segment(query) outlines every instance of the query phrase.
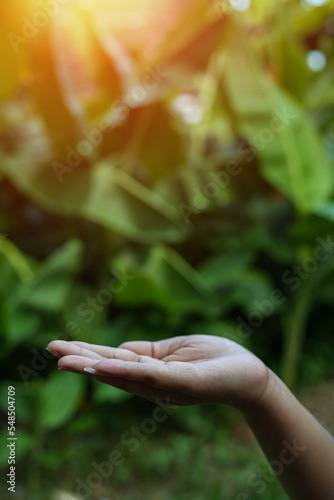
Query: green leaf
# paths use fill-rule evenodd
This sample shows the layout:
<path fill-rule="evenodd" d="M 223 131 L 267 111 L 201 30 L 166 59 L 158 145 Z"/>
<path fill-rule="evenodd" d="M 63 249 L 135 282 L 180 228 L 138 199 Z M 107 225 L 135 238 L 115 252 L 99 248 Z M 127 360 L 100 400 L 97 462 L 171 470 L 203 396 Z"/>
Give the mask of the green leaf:
<path fill-rule="evenodd" d="M 332 222 L 334 222 L 334 203 L 333 201 L 329 201 L 329 202 L 321 204 L 315 208 L 314 213 Z"/>
<path fill-rule="evenodd" d="M 124 391 L 103 383 L 93 380 L 94 394 L 94 399 L 97 403 L 101 403 L 112 402 L 116 404 L 124 401 L 132 396 L 132 395 Z"/>
<path fill-rule="evenodd" d="M 59 312 L 65 304 L 71 285 L 71 279 L 78 270 L 80 266 L 82 251 L 82 244 L 77 240 L 72 240 L 65 244 L 51 255 L 46 262 L 37 267 L 33 276 L 27 281 L 21 285 L 17 292 L 16 298 L 16 302 L 26 307 L 30 307 L 51 312 Z"/>
<path fill-rule="evenodd" d="M 134 276 L 115 296 L 115 300 L 120 304 L 136 306 L 151 304 L 162 307 L 171 312 L 185 312 L 203 310 L 207 305 L 207 301 L 211 290 L 208 284 L 197 271 L 193 268 L 179 255 L 174 251 L 167 247 L 157 246 L 152 248 L 146 260 L 142 266 L 127 267 L 126 262 L 121 258 L 114 262 L 114 267 L 119 270 L 126 269 Z"/>
<path fill-rule="evenodd" d="M 160 286 L 170 291 L 171 295 L 182 302 L 202 301 L 211 290 L 210 286 L 202 276 L 176 252 L 170 248 L 159 246 L 153 248 L 145 265 L 145 269 L 146 275 L 151 277 Z"/>
<path fill-rule="evenodd" d="M 279 77 L 282 84 L 295 98 L 303 102 L 307 89 L 310 83 L 312 74 L 307 65 L 307 52 L 302 45 L 298 43 L 298 39 L 294 39 L 287 33 L 282 24 L 280 24 L 282 33 L 279 34 L 276 47 L 278 54 L 278 67 Z"/>
<path fill-rule="evenodd" d="M 102 343 L 100 340 L 101 329 L 106 325 L 106 320 L 109 308 L 109 304 L 104 306 L 100 305 L 101 309 L 97 311 L 88 305 L 87 300 L 90 297 L 96 297 L 100 289 L 80 283 L 73 284 L 71 292 L 68 296 L 62 312 L 62 316 L 65 324 L 75 324 L 76 326 L 72 333 L 73 337 L 73 340 L 78 340 L 97 343 Z"/>
<path fill-rule="evenodd" d="M 302 212 L 311 212 L 318 204 L 327 200 L 332 195 L 334 184 L 334 172 L 313 124 L 303 109 L 279 88 L 269 76 L 264 76 L 259 59 L 255 57 L 250 41 L 246 39 L 242 30 L 235 20 L 230 22 L 228 40 L 231 48 L 226 52 L 226 60 L 223 73 L 231 102 L 237 119 L 237 126 L 240 133 L 247 137 L 260 157 L 260 167 L 264 178 L 293 201 L 297 209 Z"/>
<path fill-rule="evenodd" d="M 0 288 L 9 296 L 21 282 L 31 277 L 32 275 L 32 270 L 23 253 L 13 244 L 7 239 L 3 237 L 0 237 L 0 273 L 1 277 Z"/>
<path fill-rule="evenodd" d="M 186 159 L 186 150 L 185 137 L 179 132 L 173 124 L 172 116 L 160 102 L 142 107 L 138 107 L 130 110 L 125 122 L 113 131 L 111 137 L 106 136 L 104 146 L 104 154 L 110 153 L 121 155 L 122 159 L 120 163 L 121 168 L 129 172 L 135 171 L 140 167 L 145 171 L 144 176 L 148 178 L 150 184 L 167 177 L 180 170 L 184 166 Z"/>
<path fill-rule="evenodd" d="M 164 241 L 175 242 L 183 240 L 188 232 L 182 223 L 177 208 L 172 206 L 125 173 L 118 170 L 106 162 L 102 162 L 96 165 L 92 171 L 82 170 L 75 170 L 63 177 L 63 183 L 59 182 L 52 168 L 44 162 L 28 161 L 26 155 L 22 150 L 22 155 L 4 158 L 1 167 L 5 173 L 15 184 L 18 188 L 29 196 L 36 202 L 60 214 L 71 216 L 78 216 L 100 224 L 118 233 L 136 240 L 144 242 Z M 25 175 L 21 175 L 24 167 Z"/>
<path fill-rule="evenodd" d="M 61 426 L 71 419 L 77 410 L 78 406 L 82 399 L 85 391 L 85 378 L 71 373 L 60 372 L 52 375 L 43 386 L 40 403 L 40 412 L 39 416 L 41 429 L 45 430 L 51 430 Z"/>
<path fill-rule="evenodd" d="M 8 327 L 7 325 L 8 333 L 8 340 L 12 346 L 22 341 L 30 338 L 39 331 L 43 328 L 41 320 L 41 313 L 30 309 L 25 307 L 21 305 L 16 305 L 8 308 Z"/>
<path fill-rule="evenodd" d="M 308 91 L 307 98 L 308 106 L 313 110 L 320 110 L 327 114 L 327 108 L 334 105 L 334 58 L 331 58 L 327 63 L 325 68 L 314 80 Z M 328 119 L 331 119 L 330 115 Z"/>
<path fill-rule="evenodd" d="M 213 256 L 201 265 L 199 271 L 204 279 L 213 287 L 218 287 L 225 286 L 234 282 L 235 279 L 247 269 L 253 259 L 253 252 L 240 252 L 227 255 L 223 253 Z"/>
<path fill-rule="evenodd" d="M 15 245 L 14 245 L 7 239 L 0 237 L 0 274 L 1 278 L 0 285 L 0 336 L 7 336 L 13 327 L 12 321 L 22 319 L 21 316 L 12 315 L 9 306 L 9 298 L 13 296 L 20 286 L 24 282 L 33 276 L 33 272 L 25 257 Z M 29 328 L 26 318 L 18 328 Z M 35 321 L 34 326 L 37 325 Z"/>
<path fill-rule="evenodd" d="M 247 270 L 237 276 L 233 284 L 233 291 L 232 295 L 236 306 L 242 306 L 247 313 L 258 312 L 258 308 L 255 304 L 256 301 L 261 303 L 269 298 L 274 288 L 271 280 L 269 276 L 263 272 L 258 270 Z"/>
<path fill-rule="evenodd" d="M 115 296 L 116 303 L 127 307 L 138 307 L 148 305 L 155 305 L 156 307 L 160 307 L 169 311 L 174 311 L 177 307 L 172 297 L 164 290 L 159 287 L 150 279 L 146 276 L 144 271 L 130 267 L 125 269 L 134 276 L 134 280 L 130 282 L 121 290 Z"/>
<path fill-rule="evenodd" d="M 81 262 L 82 246 L 78 240 L 71 240 L 51 255 L 47 261 L 41 264 L 34 269 L 34 274 L 17 286 L 14 292 L 5 303 L 8 319 L 8 335 L 11 344 L 28 338 L 38 331 L 45 327 L 43 323 L 45 313 L 58 313 L 64 308 L 71 286 L 73 277 L 79 268 Z"/>

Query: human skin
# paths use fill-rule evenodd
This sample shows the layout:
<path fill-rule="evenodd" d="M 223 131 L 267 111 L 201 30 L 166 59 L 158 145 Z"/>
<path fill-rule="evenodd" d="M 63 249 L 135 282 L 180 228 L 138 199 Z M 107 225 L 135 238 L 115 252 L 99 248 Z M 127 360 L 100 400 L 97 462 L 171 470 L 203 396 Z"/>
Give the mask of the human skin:
<path fill-rule="evenodd" d="M 278 477 L 291 500 L 334 500 L 334 439 L 299 402 L 279 378 L 256 356 L 235 342 L 219 337 L 200 335 L 191 335 L 172 338 L 156 342 L 140 341 L 124 343 L 117 348 L 87 344 L 82 342 L 52 341 L 47 349 L 60 358 L 57 365 L 60 369 L 90 376 L 102 382 L 153 401 L 160 399 L 170 405 L 181 406 L 211 403 L 232 405 L 241 411 L 270 462 L 280 464 Z"/>

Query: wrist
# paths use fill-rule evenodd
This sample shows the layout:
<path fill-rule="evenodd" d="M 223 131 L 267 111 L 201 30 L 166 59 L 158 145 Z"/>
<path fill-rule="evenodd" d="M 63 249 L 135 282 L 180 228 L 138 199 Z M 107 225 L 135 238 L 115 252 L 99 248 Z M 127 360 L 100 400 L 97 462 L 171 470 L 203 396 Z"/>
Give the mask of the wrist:
<path fill-rule="evenodd" d="M 242 405 L 240 409 L 247 421 L 251 421 L 259 416 L 273 411 L 277 411 L 290 392 L 280 378 L 271 370 L 267 367 L 267 381 L 262 392 L 258 398 Z"/>

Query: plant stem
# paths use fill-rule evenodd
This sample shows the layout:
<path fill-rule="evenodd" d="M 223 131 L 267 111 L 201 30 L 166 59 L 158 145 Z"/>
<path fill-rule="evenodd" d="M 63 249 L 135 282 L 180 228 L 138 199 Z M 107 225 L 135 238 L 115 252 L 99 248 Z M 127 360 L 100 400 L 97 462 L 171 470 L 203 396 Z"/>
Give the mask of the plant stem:
<path fill-rule="evenodd" d="M 307 322 L 312 306 L 314 290 L 313 283 L 308 283 L 300 293 L 294 310 L 286 319 L 284 327 L 284 336 L 285 340 L 282 371 L 282 379 L 291 390 L 295 389 L 300 362 L 300 360 L 306 334 Z"/>
<path fill-rule="evenodd" d="M 307 329 L 307 324 L 317 290 L 320 284 L 327 275 L 333 270 L 334 264 L 334 259 L 330 258 L 322 264 L 316 272 L 307 279 L 301 286 L 298 293 L 295 307 L 285 319 L 283 327 L 284 329 L 284 350 L 282 364 L 282 378 L 285 383 L 291 390 L 295 390 L 301 357 Z"/>

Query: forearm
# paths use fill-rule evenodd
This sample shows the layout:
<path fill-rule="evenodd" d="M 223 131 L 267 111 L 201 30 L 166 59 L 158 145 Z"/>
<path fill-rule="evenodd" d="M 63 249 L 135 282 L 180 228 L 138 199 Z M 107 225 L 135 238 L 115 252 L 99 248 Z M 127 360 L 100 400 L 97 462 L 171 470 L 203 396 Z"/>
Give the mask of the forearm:
<path fill-rule="evenodd" d="M 278 377 L 271 373 L 271 379 L 265 394 L 258 404 L 243 409 L 244 415 L 253 432 L 287 493 L 292 500 L 329 500 L 334 499 L 334 439 L 320 424 L 298 401 Z"/>

